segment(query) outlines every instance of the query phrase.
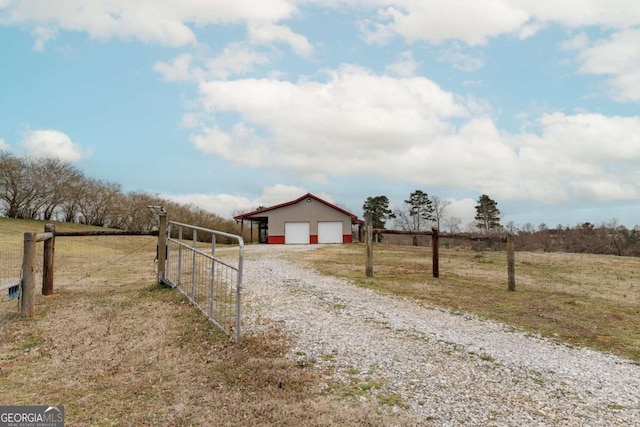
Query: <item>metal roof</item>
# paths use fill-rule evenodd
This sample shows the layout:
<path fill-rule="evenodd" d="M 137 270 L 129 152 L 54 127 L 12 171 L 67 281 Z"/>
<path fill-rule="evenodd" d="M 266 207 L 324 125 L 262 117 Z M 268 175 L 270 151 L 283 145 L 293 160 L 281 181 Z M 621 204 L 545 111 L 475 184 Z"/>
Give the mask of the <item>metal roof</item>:
<path fill-rule="evenodd" d="M 301 201 L 310 198 L 315 200 L 350 217 L 354 221 L 358 221 L 357 216 L 341 208 L 318 197 L 310 193 L 308 193 L 294 200 L 269 207 L 264 208 L 242 214 L 233 217 L 237 220 L 251 219 L 251 217 L 255 217 L 262 213 L 274 210 L 299 203 Z"/>

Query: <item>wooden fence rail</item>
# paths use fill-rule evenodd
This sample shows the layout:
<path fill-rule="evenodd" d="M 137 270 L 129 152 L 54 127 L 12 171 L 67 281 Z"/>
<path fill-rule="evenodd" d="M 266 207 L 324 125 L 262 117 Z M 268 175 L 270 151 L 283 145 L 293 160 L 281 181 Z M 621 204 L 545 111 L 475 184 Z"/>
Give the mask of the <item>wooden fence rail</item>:
<path fill-rule="evenodd" d="M 42 296 L 53 295 L 55 255 L 55 237 L 107 236 L 159 236 L 159 247 L 166 247 L 166 216 L 160 218 L 160 230 L 165 230 L 164 233 L 157 231 L 113 230 L 74 231 L 56 232 L 54 224 L 46 224 L 44 233 L 29 232 L 24 234 L 24 245 L 20 301 L 20 316 L 25 317 L 33 317 L 35 313 L 36 243 L 44 241 L 43 265 Z M 164 275 L 166 252 L 158 250 L 159 259 L 158 266 L 158 283 Z"/>
<path fill-rule="evenodd" d="M 418 231 L 388 230 L 384 229 L 372 229 L 370 216 L 365 218 L 366 236 L 366 277 L 373 277 L 373 246 L 374 236 L 383 234 L 406 235 L 423 235 L 432 236 L 432 274 L 434 278 L 438 278 L 440 274 L 439 267 L 439 242 L 440 238 L 457 239 L 475 241 L 493 241 L 506 242 L 507 252 L 507 279 L 509 291 L 515 291 L 516 287 L 515 274 L 515 247 L 513 237 L 510 233 L 499 233 L 488 235 L 483 235 L 467 233 L 440 233 L 436 226 L 432 230 Z"/>

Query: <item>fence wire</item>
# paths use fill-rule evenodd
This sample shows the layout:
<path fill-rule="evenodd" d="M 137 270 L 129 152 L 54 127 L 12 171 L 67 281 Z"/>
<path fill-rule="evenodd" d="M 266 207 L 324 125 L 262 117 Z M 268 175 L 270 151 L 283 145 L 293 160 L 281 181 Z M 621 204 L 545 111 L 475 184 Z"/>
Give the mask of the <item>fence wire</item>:
<path fill-rule="evenodd" d="M 10 246 L 0 249 L 0 289 L 5 287 L 9 284 L 21 279 L 22 273 L 23 249 L 23 245 L 17 243 Z M 6 320 L 17 316 L 20 310 L 19 293 L 11 296 L 8 288 L 0 290 L 0 328 Z M 39 243 L 36 247 L 36 277 L 37 283 L 42 283 L 42 277 L 43 245 Z"/>
<path fill-rule="evenodd" d="M 60 289 L 99 284 L 107 284 L 114 286 L 142 279 L 152 281 L 155 277 L 155 265 L 157 238 L 149 236 L 57 236 L 55 243 L 55 256 L 54 289 Z"/>

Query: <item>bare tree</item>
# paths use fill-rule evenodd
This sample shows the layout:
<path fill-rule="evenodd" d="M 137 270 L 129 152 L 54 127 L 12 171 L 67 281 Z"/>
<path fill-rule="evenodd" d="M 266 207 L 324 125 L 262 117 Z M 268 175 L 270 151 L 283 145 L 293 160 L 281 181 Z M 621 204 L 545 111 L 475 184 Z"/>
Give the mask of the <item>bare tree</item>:
<path fill-rule="evenodd" d="M 156 219 L 146 206 L 153 205 L 163 205 L 163 200 L 156 196 L 140 191 L 135 191 L 117 196 L 117 202 L 114 210 L 111 214 L 110 226 L 116 228 L 128 230 L 151 230 L 158 225 Z"/>
<path fill-rule="evenodd" d="M 433 196 L 430 198 L 433 208 L 433 217 L 437 227 L 439 231 L 441 227 L 441 223 L 443 223 L 446 217 L 446 211 L 447 207 L 452 203 L 447 200 L 443 200 L 437 196 Z"/>
<path fill-rule="evenodd" d="M 0 152 L 0 198 L 4 203 L 4 212 L 8 218 L 26 218 L 30 220 L 33 201 L 37 193 L 37 189 L 31 175 L 31 169 L 28 159 L 24 158 L 18 158 L 6 152 Z"/>
<path fill-rule="evenodd" d="M 44 220 L 50 220 L 57 209 L 75 196 L 71 190 L 74 183 L 80 182 L 84 180 L 83 174 L 77 169 L 70 164 L 55 158 L 43 158 L 36 161 L 34 166 L 38 181 L 38 188 L 41 212 Z"/>
<path fill-rule="evenodd" d="M 122 193 L 120 184 L 92 179 L 88 179 L 79 195 L 78 206 L 81 222 L 85 224 L 99 226 L 109 226 L 110 215 L 112 215 L 120 194 Z"/>
<path fill-rule="evenodd" d="M 444 220 L 450 233 L 460 233 L 462 230 L 462 221 L 459 217 L 451 216 L 452 217 L 448 217 Z"/>

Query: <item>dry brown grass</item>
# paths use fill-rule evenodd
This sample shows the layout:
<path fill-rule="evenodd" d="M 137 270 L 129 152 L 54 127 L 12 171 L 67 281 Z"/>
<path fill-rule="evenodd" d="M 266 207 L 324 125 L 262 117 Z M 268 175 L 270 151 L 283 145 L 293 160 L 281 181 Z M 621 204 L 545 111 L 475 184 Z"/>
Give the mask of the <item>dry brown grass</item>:
<path fill-rule="evenodd" d="M 474 313 L 572 344 L 610 352 L 640 362 L 640 258 L 577 254 L 537 253 L 516 252 L 516 292 L 507 292 L 506 252 L 496 251 L 477 252 L 459 248 L 440 248 L 440 278 L 436 279 L 431 276 L 431 249 L 402 246 L 376 245 L 374 249 L 374 278 L 365 277 L 365 247 L 359 244 L 326 247 L 297 254 L 321 272 L 351 279 L 359 285 L 410 298 L 423 303 Z"/>
<path fill-rule="evenodd" d="M 125 243 L 120 250 L 125 259 L 114 267 L 101 267 L 94 260 L 85 271 L 77 265 L 76 279 L 70 280 L 51 297 L 39 297 L 36 306 L 37 317 L 31 320 L 7 319 L 0 323 L 0 404 L 65 404 L 67 426 L 157 425 L 298 426 L 358 425 L 363 426 L 425 425 L 407 414 L 394 414 L 382 409 L 377 402 L 347 396 L 346 385 L 332 383 L 330 372 L 299 365 L 284 356 L 289 348 L 286 336 L 275 328 L 260 336 L 243 335 L 242 345 L 234 344 L 214 327 L 176 291 L 153 284 L 153 259 L 155 247 L 132 254 Z M 105 246 L 104 240 L 87 240 L 78 247 L 57 238 L 55 255 L 75 261 L 84 253 L 94 256 L 94 246 Z M 73 270 L 68 263 L 60 277 L 71 275 Z"/>

